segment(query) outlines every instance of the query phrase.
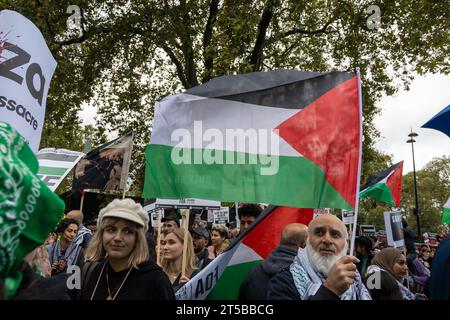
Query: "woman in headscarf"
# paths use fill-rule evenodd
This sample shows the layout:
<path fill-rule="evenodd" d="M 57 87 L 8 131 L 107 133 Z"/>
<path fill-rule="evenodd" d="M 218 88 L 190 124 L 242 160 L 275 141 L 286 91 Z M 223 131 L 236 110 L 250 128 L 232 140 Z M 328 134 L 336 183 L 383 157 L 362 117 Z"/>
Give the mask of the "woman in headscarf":
<path fill-rule="evenodd" d="M 406 258 L 404 254 L 400 250 L 396 248 L 388 247 L 390 248 L 385 248 L 376 254 L 372 260 L 372 264 L 369 267 L 367 271 L 366 286 L 370 287 L 374 285 L 369 282 L 374 272 L 379 272 L 379 275 L 383 277 L 392 276 L 396 281 L 401 293 L 401 297 L 405 300 L 415 300 L 416 298 L 414 294 L 406 287 L 402 284 L 406 278 L 408 270 Z M 384 288 L 380 288 L 381 291 Z M 379 298 L 382 299 L 383 297 Z"/>

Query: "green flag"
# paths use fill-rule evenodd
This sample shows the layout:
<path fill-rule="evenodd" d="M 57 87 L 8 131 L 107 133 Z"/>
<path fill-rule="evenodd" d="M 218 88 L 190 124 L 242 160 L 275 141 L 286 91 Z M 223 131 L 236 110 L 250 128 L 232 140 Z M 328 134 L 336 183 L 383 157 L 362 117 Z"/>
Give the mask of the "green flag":
<path fill-rule="evenodd" d="M 59 220 L 64 211 L 64 202 L 46 186 L 37 175 L 38 169 L 38 162 L 36 157 L 22 137 L 8 124 L 0 121 L 0 277 L 8 279 L 16 278 L 15 270 L 25 256 L 37 246 L 43 244 L 49 233 Z M 20 284 L 20 279 L 16 284 Z"/>
<path fill-rule="evenodd" d="M 442 211 L 442 223 L 445 223 L 450 224 L 450 196 L 449 198 L 445 204 L 444 205 Z"/>

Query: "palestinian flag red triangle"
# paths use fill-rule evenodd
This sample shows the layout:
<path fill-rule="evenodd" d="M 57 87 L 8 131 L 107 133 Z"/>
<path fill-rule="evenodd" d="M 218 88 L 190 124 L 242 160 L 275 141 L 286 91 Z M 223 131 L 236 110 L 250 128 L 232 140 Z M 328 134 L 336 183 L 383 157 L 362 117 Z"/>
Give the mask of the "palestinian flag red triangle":
<path fill-rule="evenodd" d="M 368 198 L 369 197 L 379 201 L 384 202 L 394 207 L 400 207 L 400 199 L 402 188 L 402 179 L 403 161 L 398 163 L 381 172 L 375 173 L 370 176 L 367 183 L 361 187 L 360 195 L 360 199 Z"/>
<path fill-rule="evenodd" d="M 282 123 L 277 127 L 279 135 L 295 149 L 323 170 L 326 179 L 345 200 L 354 208 L 356 201 L 356 191 L 355 184 L 349 184 L 348 181 L 357 181 L 358 175 L 359 148 L 360 144 L 360 115 L 357 77 L 355 76 L 332 89 L 311 103 L 302 110 Z"/>

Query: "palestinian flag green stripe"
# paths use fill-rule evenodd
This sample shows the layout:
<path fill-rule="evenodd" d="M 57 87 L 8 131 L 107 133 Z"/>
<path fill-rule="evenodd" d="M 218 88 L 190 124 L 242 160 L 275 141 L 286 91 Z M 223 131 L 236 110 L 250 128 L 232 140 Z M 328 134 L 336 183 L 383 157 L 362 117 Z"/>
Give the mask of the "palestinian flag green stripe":
<path fill-rule="evenodd" d="M 379 201 L 385 202 L 391 206 L 396 206 L 393 200 L 392 194 L 390 189 L 386 183 L 385 182 L 381 182 L 374 185 L 363 190 L 360 194 L 360 199 L 362 199 L 370 197 Z"/>
<path fill-rule="evenodd" d="M 442 211 L 442 223 L 445 223 L 450 224 L 450 196 L 449 198 L 445 204 L 444 205 Z"/>
<path fill-rule="evenodd" d="M 261 260 L 257 260 L 249 262 L 242 263 L 229 266 L 225 269 L 217 283 L 207 296 L 207 300 L 237 300 L 238 296 L 239 290 L 230 290 L 230 283 L 235 283 L 239 284 L 243 282 L 247 275 L 249 271 L 255 267 L 263 261 Z"/>
<path fill-rule="evenodd" d="M 195 165 L 194 158 L 196 153 L 205 156 L 214 150 L 179 148 L 161 145 L 149 144 L 146 150 L 146 183 L 144 189 L 144 194 L 150 194 L 161 197 L 177 199 L 187 197 L 226 201 L 260 203 L 269 198 L 277 199 L 273 204 L 284 204 L 297 207 L 310 208 L 332 207 L 352 209 L 351 205 L 328 183 L 322 170 L 305 157 L 271 156 L 272 164 L 262 165 L 260 160 L 255 164 L 250 164 L 250 159 L 258 156 L 240 152 L 223 151 L 223 159 L 241 159 L 245 164 L 231 164 L 205 163 L 205 160 Z M 182 157 L 186 156 L 187 161 L 192 164 L 174 165 L 172 154 Z M 261 175 L 262 170 L 267 170 L 272 165 L 274 169 L 278 167 L 277 173 L 272 175 Z"/>
<path fill-rule="evenodd" d="M 44 175 L 49 175 L 62 176 L 67 170 L 67 168 L 46 167 L 45 167 L 39 167 L 39 172 L 37 173 Z"/>

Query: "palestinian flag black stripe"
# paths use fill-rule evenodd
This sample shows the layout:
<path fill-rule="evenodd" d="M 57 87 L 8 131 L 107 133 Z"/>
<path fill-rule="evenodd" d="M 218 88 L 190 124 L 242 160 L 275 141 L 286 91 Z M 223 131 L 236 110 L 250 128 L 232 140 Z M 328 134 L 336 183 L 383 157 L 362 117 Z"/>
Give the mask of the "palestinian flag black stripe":
<path fill-rule="evenodd" d="M 337 86 L 354 77 L 351 73 L 334 72 L 319 74 L 321 73 L 295 73 L 298 77 L 292 77 L 292 71 L 284 70 L 280 70 L 264 73 L 252 73 L 252 78 L 237 76 L 224 77 L 221 81 L 213 81 L 208 88 L 196 87 L 187 91 L 185 93 L 206 97 L 245 103 L 255 105 L 287 109 L 302 109 L 317 99 Z M 230 86 L 228 81 L 232 81 L 234 86 Z M 213 91 L 214 87 L 217 87 L 217 92 Z M 224 85 L 228 82 L 228 88 Z M 279 79 L 279 75 L 284 76 Z"/>

